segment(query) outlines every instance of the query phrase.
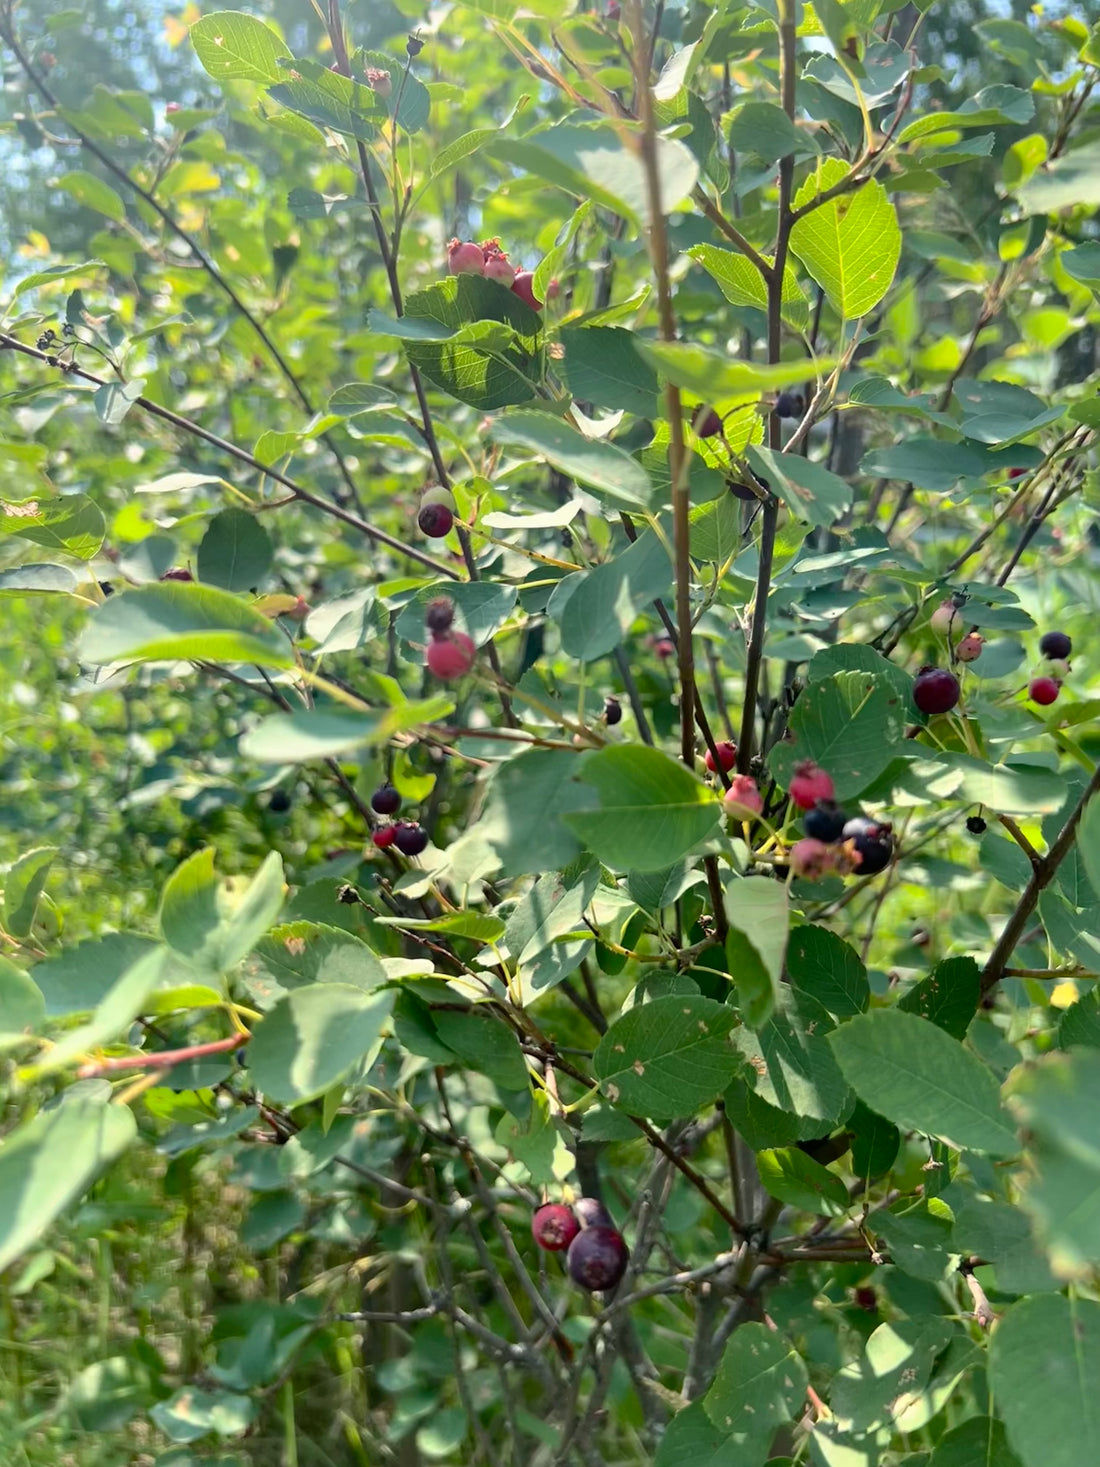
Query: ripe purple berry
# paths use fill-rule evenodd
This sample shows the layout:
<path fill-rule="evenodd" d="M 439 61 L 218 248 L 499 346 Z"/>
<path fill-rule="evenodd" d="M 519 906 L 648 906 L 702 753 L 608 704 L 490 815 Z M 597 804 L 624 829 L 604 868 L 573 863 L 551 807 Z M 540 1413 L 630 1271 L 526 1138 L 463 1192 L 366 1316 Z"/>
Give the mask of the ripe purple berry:
<path fill-rule="evenodd" d="M 840 839 L 847 820 L 846 814 L 831 800 L 820 800 L 803 816 L 803 829 L 807 836 L 827 844 L 832 844 Z"/>
<path fill-rule="evenodd" d="M 702 403 L 695 411 L 692 422 L 692 427 L 699 438 L 708 438 L 716 435 L 721 431 L 722 421 L 715 409 Z"/>
<path fill-rule="evenodd" d="M 891 825 L 886 822 L 876 822 L 865 816 L 855 816 L 844 825 L 843 834 L 845 841 L 850 841 L 854 852 L 859 858 L 855 866 L 855 875 L 868 876 L 883 871 L 893 858 L 894 844 Z"/>
<path fill-rule="evenodd" d="M 432 503 L 423 505 L 418 514 L 418 524 L 421 531 L 429 538 L 442 538 L 449 534 L 453 526 L 454 517 L 450 508 L 446 504 Z"/>
<path fill-rule="evenodd" d="M 605 1206 L 599 1199 L 591 1197 L 580 1197 L 573 1205 L 573 1212 L 582 1228 L 601 1226 L 610 1228 L 614 1227 L 613 1219 Z"/>
<path fill-rule="evenodd" d="M 960 695 L 960 685 L 958 679 L 948 670 L 928 666 L 921 669 L 914 682 L 912 694 L 914 704 L 919 711 L 927 715 L 945 714 L 957 705 Z"/>
<path fill-rule="evenodd" d="M 388 783 L 384 783 L 376 789 L 371 798 L 371 808 L 377 813 L 383 815 L 394 815 L 401 807 L 401 797 L 397 789 Z"/>
<path fill-rule="evenodd" d="M 1052 631 L 1044 634 L 1041 638 L 1039 644 L 1039 649 L 1042 655 L 1048 658 L 1061 660 L 1068 659 L 1072 650 L 1072 640 L 1066 633 L 1058 631 Z"/>
<path fill-rule="evenodd" d="M 605 699 L 604 716 L 605 723 L 609 726 L 620 724 L 622 717 L 622 707 L 618 698 L 610 696 Z"/>
<path fill-rule="evenodd" d="M 801 415 L 804 409 L 804 401 L 801 395 L 787 391 L 780 393 L 775 402 L 774 411 L 778 418 L 793 418 Z"/>
<path fill-rule="evenodd" d="M 588 1292 L 600 1292 L 615 1288 L 624 1274 L 629 1258 L 629 1251 L 621 1235 L 614 1227 L 598 1225 L 583 1229 L 570 1244 L 567 1256 L 567 1267 L 573 1281 Z"/>
<path fill-rule="evenodd" d="M 580 1231 L 580 1226 L 570 1207 L 560 1203 L 547 1203 L 538 1208 L 532 1216 L 532 1233 L 535 1241 L 540 1247 L 549 1251 L 560 1251 L 568 1248 Z"/>
<path fill-rule="evenodd" d="M 987 829 L 987 823 L 982 816 L 972 815 L 966 819 L 966 827 L 968 832 L 974 835 L 982 835 Z"/>
<path fill-rule="evenodd" d="M 408 857 L 413 857 L 422 853 L 426 848 L 429 842 L 428 834 L 420 825 L 414 822 L 401 822 L 396 827 L 394 842 L 400 852 Z"/>

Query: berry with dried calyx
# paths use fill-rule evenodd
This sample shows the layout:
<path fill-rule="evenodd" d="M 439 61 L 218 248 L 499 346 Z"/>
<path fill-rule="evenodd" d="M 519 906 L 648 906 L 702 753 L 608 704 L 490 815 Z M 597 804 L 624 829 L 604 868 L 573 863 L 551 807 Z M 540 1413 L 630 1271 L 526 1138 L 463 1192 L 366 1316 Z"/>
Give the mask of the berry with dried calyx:
<path fill-rule="evenodd" d="M 720 433 L 722 426 L 722 421 L 715 409 L 705 404 L 701 404 L 695 411 L 692 421 L 692 427 L 697 436 L 701 438 L 709 438 Z"/>
<path fill-rule="evenodd" d="M 476 646 L 470 637 L 464 633 L 452 630 L 448 635 L 434 639 L 427 648 L 426 661 L 428 668 L 436 677 L 446 681 L 456 680 L 470 671 L 476 658 Z"/>
<path fill-rule="evenodd" d="M 388 99 L 392 92 L 392 79 L 388 70 L 368 66 L 364 72 L 366 83 L 380 99 Z"/>
<path fill-rule="evenodd" d="M 736 763 L 737 753 L 736 747 L 732 742 L 724 741 L 716 744 L 713 752 L 708 748 L 705 755 L 705 764 L 708 771 L 712 773 L 716 773 L 718 765 L 715 760 L 715 752 L 723 772 L 732 769 Z"/>
<path fill-rule="evenodd" d="M 1031 680 L 1028 690 L 1029 699 L 1042 706 L 1047 706 L 1054 703 L 1058 698 L 1061 684 L 1055 679 L 1047 676 L 1040 676 Z"/>
<path fill-rule="evenodd" d="M 561 1251 L 567 1249 L 580 1231 L 580 1226 L 571 1208 L 562 1203 L 547 1203 L 537 1208 L 532 1217 L 532 1234 L 537 1245 L 548 1251 Z"/>
<path fill-rule="evenodd" d="M 407 54 L 411 59 L 415 59 L 421 52 L 424 46 L 424 42 L 415 33 L 408 37 L 406 45 L 406 50 Z"/>
<path fill-rule="evenodd" d="M 486 255 L 484 273 L 485 277 L 495 281 L 507 288 L 512 287 L 516 274 L 515 267 L 509 262 L 504 253 Z"/>
<path fill-rule="evenodd" d="M 395 787 L 387 782 L 379 786 L 372 795 L 370 800 L 371 808 L 377 813 L 383 815 L 392 815 L 397 813 L 401 805 L 401 795 Z"/>
<path fill-rule="evenodd" d="M 965 663 L 976 661 L 981 655 L 984 644 L 984 639 L 978 632 L 970 632 L 960 640 L 955 650 L 956 659 L 960 662 Z"/>
<path fill-rule="evenodd" d="M 727 814 L 738 820 L 749 820 L 760 814 L 763 809 L 763 799 L 755 780 L 751 776 L 744 774 L 737 774 L 731 777 L 730 786 L 723 797 L 723 806 Z"/>
<path fill-rule="evenodd" d="M 789 859 L 790 868 L 796 876 L 817 879 L 832 872 L 836 865 L 835 853 L 832 848 L 821 841 L 810 837 L 804 837 L 791 848 Z"/>
<path fill-rule="evenodd" d="M 407 857 L 413 857 L 422 853 L 426 848 L 429 842 L 429 834 L 416 822 L 399 822 L 395 827 L 394 843 L 399 851 Z"/>
<path fill-rule="evenodd" d="M 429 632 L 435 637 L 439 637 L 447 633 L 453 625 L 454 617 L 454 604 L 449 597 L 437 597 L 429 601 L 425 610 L 425 624 Z"/>
<path fill-rule="evenodd" d="M 973 815 L 966 819 L 966 828 L 968 832 L 974 835 L 982 835 L 987 829 L 987 822 L 981 816 Z"/>
<path fill-rule="evenodd" d="M 827 844 L 831 844 L 840 840 L 847 818 L 845 812 L 832 800 L 819 800 L 806 813 L 803 818 L 803 828 L 806 835 Z"/>
<path fill-rule="evenodd" d="M 629 1260 L 629 1251 L 621 1235 L 614 1227 L 600 1225 L 583 1228 L 568 1247 L 567 1266 L 572 1280 L 588 1292 L 602 1292 L 615 1288 L 622 1278 Z"/>
<path fill-rule="evenodd" d="M 448 270 L 451 275 L 473 274 L 484 275 L 485 259 L 482 247 L 473 241 L 460 241 L 455 237 L 448 243 Z"/>
<path fill-rule="evenodd" d="M 378 827 L 372 832 L 371 837 L 372 842 L 378 849 L 384 849 L 394 844 L 396 838 L 398 827 L 391 824 Z"/>
<path fill-rule="evenodd" d="M 912 697 L 917 710 L 927 715 L 940 715 L 949 712 L 959 703 L 960 685 L 957 677 L 949 671 L 931 666 L 926 666 L 920 670 L 913 684 Z"/>
<path fill-rule="evenodd" d="M 543 308 L 543 303 L 535 296 L 533 284 L 533 273 L 528 271 L 519 271 L 515 275 L 511 285 L 512 292 L 533 310 L 540 312 Z"/>
<path fill-rule="evenodd" d="M 605 700 L 603 717 L 606 724 L 612 726 L 619 724 L 622 718 L 622 708 L 620 700 L 610 695 Z"/>
<path fill-rule="evenodd" d="M 1052 631 L 1044 634 L 1041 638 L 1039 644 L 1039 649 L 1042 655 L 1050 659 L 1066 660 L 1070 657 L 1072 650 L 1072 639 L 1062 631 Z"/>
<path fill-rule="evenodd" d="M 890 822 L 877 822 L 863 815 L 851 818 L 844 826 L 843 835 L 845 842 L 849 843 L 853 854 L 855 874 L 859 876 L 868 876 L 883 871 L 894 855 L 894 841 Z"/>
<path fill-rule="evenodd" d="M 809 810 L 819 801 L 833 799 L 835 792 L 833 781 L 830 775 L 811 760 L 805 760 L 795 766 L 788 790 L 790 798 L 797 807 L 803 810 Z"/>

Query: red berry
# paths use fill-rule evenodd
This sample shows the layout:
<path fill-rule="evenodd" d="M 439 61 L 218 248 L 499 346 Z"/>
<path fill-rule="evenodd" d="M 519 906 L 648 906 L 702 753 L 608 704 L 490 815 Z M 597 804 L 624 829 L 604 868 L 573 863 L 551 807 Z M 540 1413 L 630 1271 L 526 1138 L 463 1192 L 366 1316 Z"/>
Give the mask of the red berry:
<path fill-rule="evenodd" d="M 921 669 L 914 682 L 912 693 L 913 702 L 918 710 L 927 715 L 946 714 L 958 704 L 960 695 L 960 685 L 956 676 L 948 670 L 929 666 Z"/>
<path fill-rule="evenodd" d="M 171 115 L 181 111 L 181 104 L 175 101 L 166 103 L 165 108 L 166 115 Z"/>
<path fill-rule="evenodd" d="M 582 1229 L 570 1244 L 567 1256 L 567 1266 L 571 1277 L 580 1287 L 590 1292 L 606 1291 L 615 1288 L 624 1274 L 629 1258 L 629 1251 L 620 1233 L 613 1227 L 598 1225 Z"/>
<path fill-rule="evenodd" d="M 733 819 L 746 820 L 760 814 L 763 808 L 763 800 L 755 780 L 750 775 L 737 774 L 732 777 L 730 785 L 723 798 L 723 807 Z"/>
<path fill-rule="evenodd" d="M 803 810 L 809 810 L 820 800 L 830 800 L 834 798 L 835 792 L 832 777 L 812 761 L 803 761 L 795 767 L 788 791 L 790 798 L 797 807 Z"/>
<path fill-rule="evenodd" d="M 426 660 L 429 670 L 438 678 L 448 681 L 458 679 L 470 671 L 476 658 L 476 647 L 471 638 L 463 632 L 452 631 L 449 635 L 432 641 L 427 648 Z"/>
<path fill-rule="evenodd" d="M 1024 467 L 1013 467 L 1008 472 L 1008 476 L 1010 480 L 1018 479 L 1028 472 Z"/>
<path fill-rule="evenodd" d="M 438 503 L 424 504 L 418 515 L 418 526 L 428 538 L 442 538 L 451 532 L 454 521 L 453 513 L 447 505 Z"/>
<path fill-rule="evenodd" d="M 540 1247 L 549 1251 L 560 1251 L 568 1248 L 581 1229 L 573 1212 L 568 1206 L 558 1203 L 547 1203 L 538 1208 L 533 1215 L 531 1224 L 534 1240 Z"/>
<path fill-rule="evenodd" d="M 878 1308 L 877 1296 L 874 1288 L 869 1286 L 856 1287 L 854 1297 L 856 1305 L 861 1309 L 872 1313 L 877 1312 Z"/>
<path fill-rule="evenodd" d="M 673 657 L 676 651 L 674 643 L 669 638 L 662 638 L 655 641 L 653 649 L 656 655 L 662 659 L 667 659 Z"/>
<path fill-rule="evenodd" d="M 1041 705 L 1049 705 L 1055 702 L 1059 695 L 1060 683 L 1055 679 L 1045 676 L 1039 676 L 1030 682 L 1028 692 L 1032 701 Z"/>
<path fill-rule="evenodd" d="M 1044 634 L 1041 638 L 1039 644 L 1039 649 L 1042 655 L 1048 658 L 1062 660 L 1068 659 L 1072 651 L 1072 640 L 1066 633 L 1058 631 L 1052 631 Z"/>
<path fill-rule="evenodd" d="M 372 832 L 371 839 L 373 844 L 380 849 L 386 849 L 394 843 L 397 833 L 397 825 L 386 825 L 377 828 Z"/>
<path fill-rule="evenodd" d="M 494 280 L 506 287 L 510 288 L 516 277 L 516 272 L 514 267 L 503 254 L 486 255 L 484 274 L 486 278 Z"/>
<path fill-rule="evenodd" d="M 160 579 L 164 581 L 192 582 L 194 578 L 190 570 L 182 568 L 171 568 L 163 573 Z"/>
<path fill-rule="evenodd" d="M 733 768 L 736 761 L 737 753 L 736 747 L 733 743 L 726 741 L 715 744 L 715 748 L 721 767 L 725 772 Z M 705 766 L 712 773 L 716 772 L 714 753 L 708 748 L 705 755 Z"/>
<path fill-rule="evenodd" d="M 448 270 L 451 275 L 471 274 L 480 275 L 484 274 L 485 256 L 481 246 L 471 241 L 462 242 L 454 238 L 448 243 Z"/>
<path fill-rule="evenodd" d="M 722 420 L 713 408 L 703 404 L 696 409 L 692 422 L 693 431 L 701 438 L 706 438 L 714 436 L 720 432 L 722 427 Z"/>
<path fill-rule="evenodd" d="M 376 813 L 384 815 L 394 815 L 401 807 L 401 797 L 397 789 L 390 784 L 384 783 L 375 790 L 370 801 L 371 807 Z"/>
<path fill-rule="evenodd" d="M 418 855 L 425 850 L 429 842 L 428 834 L 419 824 L 412 822 L 400 822 L 395 827 L 394 842 L 399 850 L 406 856 L 411 857 Z"/>
<path fill-rule="evenodd" d="M 515 276 L 510 289 L 531 308 L 536 311 L 542 311 L 543 303 L 537 299 L 534 293 L 532 272 L 526 271 L 518 271 Z"/>

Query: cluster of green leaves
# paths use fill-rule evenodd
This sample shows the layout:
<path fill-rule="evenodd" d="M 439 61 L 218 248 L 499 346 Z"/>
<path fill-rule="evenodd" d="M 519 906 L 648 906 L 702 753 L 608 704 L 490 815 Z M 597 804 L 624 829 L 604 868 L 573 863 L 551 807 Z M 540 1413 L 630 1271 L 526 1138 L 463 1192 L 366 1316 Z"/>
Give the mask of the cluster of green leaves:
<path fill-rule="evenodd" d="M 6 34 L 23 91 L 12 134 L 68 127 L 85 151 L 58 183 L 91 223 L 75 242 L 34 235 L 9 265 L 5 323 L 8 476 L 0 500 L 0 594 L 6 607 L 0 997 L 6 1133 L 0 1148 L 0 1272 L 12 1315 L 37 1328 L 93 1237 L 105 1263 L 165 1207 L 179 1247 L 178 1301 L 147 1286 L 130 1312 L 157 1317 L 136 1347 L 107 1325 L 57 1393 L 21 1375 L 2 1439 L 30 1463 L 140 1422 L 163 1467 L 279 1461 L 277 1436 L 355 1463 L 403 1449 L 433 1461 L 814 1461 L 821 1467 L 1054 1467 L 1094 1459 L 1100 1442 L 1090 1384 L 1100 1357 L 1097 947 L 1100 835 L 1092 646 L 1095 381 L 1081 364 L 1100 317 L 1094 88 L 1100 45 L 1077 18 L 983 21 L 981 86 L 955 97 L 903 10 L 835 3 L 581 10 L 552 1 L 470 0 L 406 50 L 401 9 L 349 17 L 350 67 L 324 31 L 235 11 L 192 16 L 188 46 L 205 74 L 169 112 L 129 85 L 72 96 L 71 19 L 55 16 L 41 38 Z M 840 803 L 894 823 L 898 857 L 880 878 L 790 874 L 801 818 L 784 794 L 804 759 L 828 771 Z M 618 1298 L 590 1305 L 526 1235 L 538 1200 L 601 1190 L 635 1252 Z M 955 654 L 930 614 L 952 592 L 984 643 L 954 715 L 928 720 L 912 704 L 913 672 Z M 494 280 L 445 274 L 450 234 L 495 237 L 532 273 L 538 312 Z M 425 606 L 443 594 L 481 655 L 473 675 L 444 686 L 424 674 Z M 767 803 L 760 821 L 731 820 L 703 759 L 705 730 L 735 740 Z M 416 861 L 374 849 L 371 792 L 386 778 L 432 836 Z M 1023 690 L 1055 617 L 1077 642 L 1059 701 L 1040 711 Z M 422 487 L 447 477 L 458 527 L 438 542 L 413 529 Z M 365 1420 L 328 1392 L 360 1369 L 368 1385 Z M 697 689 L 661 644 L 669 630 L 692 638 Z M 695 764 L 671 752 L 699 700 Z M 165 1343 L 176 1302 L 189 1321 L 178 1354 Z M 804 400 L 785 428 L 772 410 L 781 391 Z M 696 407 L 721 415 L 720 435 L 691 429 Z M 666 289 L 677 330 L 656 329 Z"/>

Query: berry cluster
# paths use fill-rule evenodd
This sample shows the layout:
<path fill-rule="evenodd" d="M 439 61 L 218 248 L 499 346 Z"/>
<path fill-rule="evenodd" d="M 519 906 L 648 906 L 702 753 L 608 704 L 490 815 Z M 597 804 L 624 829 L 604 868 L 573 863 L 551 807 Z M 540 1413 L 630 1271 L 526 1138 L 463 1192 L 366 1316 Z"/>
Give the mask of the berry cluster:
<path fill-rule="evenodd" d="M 541 311 L 544 303 L 535 296 L 532 271 L 516 271 L 510 262 L 498 239 L 494 238 L 479 244 L 472 241 L 463 241 L 453 238 L 448 245 L 448 270 L 451 275 L 471 274 L 494 280 L 510 290 L 534 311 Z"/>
<path fill-rule="evenodd" d="M 577 1285 L 589 1292 L 601 1292 L 614 1289 L 623 1277 L 629 1258 L 629 1249 L 604 1205 L 596 1198 L 581 1197 L 571 1206 L 560 1203 L 545 1203 L 532 1216 L 532 1233 L 536 1243 L 543 1249 L 556 1252 L 566 1250 L 566 1263 L 570 1276 Z"/>
<path fill-rule="evenodd" d="M 1042 706 L 1047 706 L 1055 702 L 1059 695 L 1064 677 L 1070 671 L 1068 659 L 1072 651 L 1072 640 L 1065 632 L 1051 631 L 1041 637 L 1039 645 L 1040 652 L 1050 665 L 1050 671 L 1034 678 L 1029 682 L 1028 695 L 1032 701 Z"/>
<path fill-rule="evenodd" d="M 410 821 L 397 821 L 380 825 L 372 832 L 371 841 L 378 849 L 386 849 L 393 846 L 407 857 L 417 856 L 425 850 L 429 842 L 428 834 L 419 823 Z M 370 804 L 374 813 L 387 817 L 396 815 L 400 809 L 402 801 L 398 790 L 387 781 L 378 787 L 371 797 Z"/>
<path fill-rule="evenodd" d="M 792 802 L 804 812 L 803 821 L 804 837 L 791 848 L 790 863 L 795 875 L 815 879 L 831 873 L 870 876 L 883 871 L 894 856 L 894 841 L 891 823 L 873 820 L 863 815 L 850 816 L 836 804 L 833 780 L 827 771 L 807 760 L 796 766 L 788 790 Z"/>

